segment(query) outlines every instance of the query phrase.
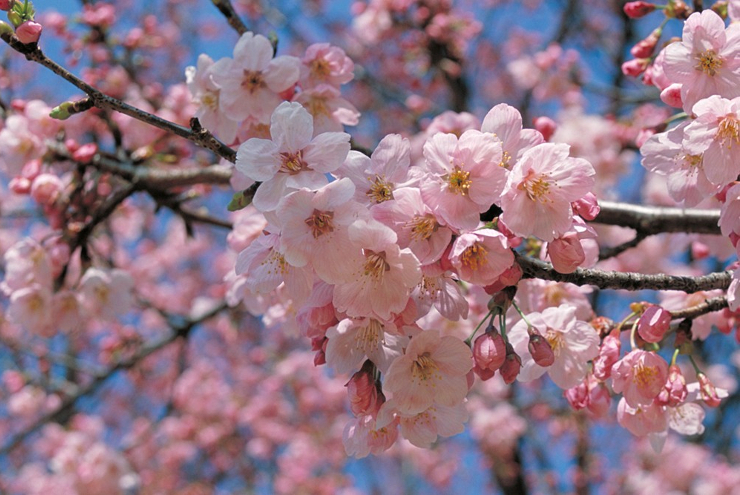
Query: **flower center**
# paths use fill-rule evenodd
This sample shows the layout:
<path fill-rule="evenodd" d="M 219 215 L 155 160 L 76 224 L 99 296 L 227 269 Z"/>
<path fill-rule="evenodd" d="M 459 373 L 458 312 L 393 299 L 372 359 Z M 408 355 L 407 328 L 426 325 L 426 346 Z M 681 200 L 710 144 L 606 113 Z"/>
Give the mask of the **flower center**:
<path fill-rule="evenodd" d="M 710 76 L 715 76 L 718 70 L 723 64 L 723 60 L 718 56 L 714 50 L 708 50 L 696 57 L 698 62 L 694 69 L 701 71 Z"/>
<path fill-rule="evenodd" d="M 304 221 L 310 229 L 315 240 L 322 235 L 333 232 L 334 230 L 332 219 L 333 219 L 334 213 L 321 211 L 314 209 L 312 215 Z"/>
<path fill-rule="evenodd" d="M 723 147 L 731 148 L 733 143 L 733 142 L 740 143 L 740 124 L 734 115 L 728 115 L 720 121 L 716 137 L 720 142 Z"/>
<path fill-rule="evenodd" d="M 382 281 L 385 272 L 390 271 L 390 266 L 385 259 L 385 252 L 376 253 L 372 250 L 366 249 L 365 251 L 366 261 L 364 265 L 364 275 L 372 278 L 378 281 Z"/>
<path fill-rule="evenodd" d="M 251 94 L 252 94 L 259 89 L 266 87 L 261 71 L 253 71 L 243 70 L 243 78 L 241 86 Z"/>
<path fill-rule="evenodd" d="M 523 182 L 519 184 L 518 189 L 526 191 L 528 198 L 532 201 L 536 201 L 542 203 L 546 203 L 549 201 L 548 196 L 550 184 L 546 179 L 547 175 L 541 174 L 535 176 L 534 172 L 530 172 Z"/>
<path fill-rule="evenodd" d="M 656 368 L 654 367 L 645 366 L 644 364 L 639 364 L 635 366 L 633 376 L 633 380 L 639 387 L 644 388 L 650 388 L 657 378 L 658 372 Z"/>
<path fill-rule="evenodd" d="M 465 249 L 461 255 L 461 260 L 463 264 L 473 270 L 476 270 L 488 263 L 487 256 L 487 251 L 484 246 L 477 242 Z"/>
<path fill-rule="evenodd" d="M 557 330 L 552 329 L 548 328 L 545 334 L 545 338 L 548 342 L 553 352 L 556 357 L 560 355 L 560 351 L 565 345 L 565 341 L 563 333 Z"/>
<path fill-rule="evenodd" d="M 308 168 L 308 164 L 302 159 L 302 151 L 298 151 L 294 153 L 283 152 L 279 154 L 282 161 L 281 171 L 293 175 L 298 173 L 303 170 Z"/>
<path fill-rule="evenodd" d="M 326 98 L 316 97 L 311 97 L 306 104 L 307 109 L 315 118 L 321 115 L 330 116 L 331 114 L 328 107 L 326 103 Z"/>
<path fill-rule="evenodd" d="M 201 98 L 201 103 L 206 107 L 212 110 L 218 109 L 219 97 L 218 92 L 207 91 L 203 94 Z"/>
<path fill-rule="evenodd" d="M 366 326 L 360 328 L 356 335 L 356 348 L 362 351 L 366 354 L 370 351 L 377 349 L 381 340 L 380 338 L 383 332 L 381 323 L 377 320 L 371 318 Z"/>
<path fill-rule="evenodd" d="M 459 166 L 456 165 L 452 173 L 448 174 L 442 177 L 448 182 L 448 189 L 454 193 L 459 194 L 463 196 L 467 195 L 472 182 L 469 178 L 470 176 L 470 172 L 462 170 Z"/>
<path fill-rule="evenodd" d="M 507 151 L 503 151 L 502 159 L 500 163 L 499 164 L 500 167 L 508 169 L 510 165 L 511 157 L 510 153 Z"/>
<path fill-rule="evenodd" d="M 431 215 L 427 215 L 423 216 L 418 216 L 408 223 L 411 227 L 411 238 L 416 241 L 427 240 L 438 230 L 439 226 L 435 218 Z"/>
<path fill-rule="evenodd" d="M 692 174 L 696 173 L 702 166 L 703 155 L 690 155 L 686 154 L 679 157 L 679 160 L 682 162 L 680 166 L 684 169 L 688 169 L 688 172 Z"/>
<path fill-rule="evenodd" d="M 310 64 L 310 69 L 313 75 L 317 78 L 322 79 L 326 79 L 330 75 L 331 71 L 330 65 L 324 58 L 318 58 L 313 60 Z"/>
<path fill-rule="evenodd" d="M 416 360 L 413 362 L 412 377 L 421 381 L 426 381 L 435 378 L 435 375 L 439 375 L 438 371 L 438 367 L 428 352 L 426 352 L 418 356 Z"/>
<path fill-rule="evenodd" d="M 384 176 L 375 175 L 375 178 L 368 178 L 371 184 L 369 189 L 366 194 L 369 198 L 377 204 L 394 199 L 393 194 L 393 184 L 387 181 Z"/>
<path fill-rule="evenodd" d="M 268 274 L 274 276 L 278 275 L 280 276 L 284 276 L 288 274 L 289 266 L 285 259 L 283 255 L 274 250 L 272 250 L 265 260 L 262 261 L 261 265 L 270 265 L 267 271 Z"/>

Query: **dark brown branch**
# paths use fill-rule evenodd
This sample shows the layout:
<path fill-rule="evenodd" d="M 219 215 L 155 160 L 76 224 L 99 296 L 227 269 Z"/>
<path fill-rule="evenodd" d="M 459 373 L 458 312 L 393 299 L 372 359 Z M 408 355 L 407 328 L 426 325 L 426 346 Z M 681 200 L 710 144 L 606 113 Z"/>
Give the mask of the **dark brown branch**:
<path fill-rule="evenodd" d="M 644 206 L 606 201 L 599 201 L 601 211 L 593 222 L 602 224 L 622 226 L 632 228 L 643 234 L 674 233 L 692 233 L 721 235 L 718 225 L 720 210 L 704 210 L 649 206 Z"/>
<path fill-rule="evenodd" d="M 727 297 L 721 296 L 709 299 L 708 299 L 703 302 L 691 307 L 685 309 L 673 311 L 670 312 L 673 319 L 687 318 L 692 319 L 713 312 L 721 310 L 728 307 Z"/>
<path fill-rule="evenodd" d="M 24 55 L 29 60 L 40 64 L 69 82 L 88 95 L 95 106 L 101 109 L 116 111 L 184 138 L 203 148 L 211 150 L 219 156 L 233 163 L 236 159 L 236 151 L 232 149 L 215 137 L 208 131 L 199 127 L 195 129 L 189 129 L 167 120 L 161 118 L 103 93 L 85 82 L 46 56 L 35 43 L 29 44 L 23 44 L 13 35 L 4 32 L 0 37 L 15 50 Z"/>
<path fill-rule="evenodd" d="M 606 271 L 595 269 L 576 269 L 574 273 L 564 274 L 555 271 L 552 265 L 543 261 L 515 253 L 516 260 L 522 269 L 525 277 L 572 283 L 579 286 L 591 285 L 604 289 L 617 289 L 633 291 L 642 290 L 679 290 L 689 293 L 717 289 L 727 289 L 730 285 L 732 273 L 728 271 L 712 273 L 708 275 L 693 277 L 662 274 L 646 274 L 627 272 Z"/>
<path fill-rule="evenodd" d="M 224 16 L 229 24 L 240 36 L 249 30 L 237 13 L 229 0 L 212 0 L 213 3 Z"/>
<path fill-rule="evenodd" d="M 635 247 L 643 240 L 647 237 L 647 234 L 642 233 L 638 232 L 633 239 L 613 247 L 604 247 L 600 249 L 599 256 L 599 260 L 604 260 L 618 255 L 630 249 Z"/>

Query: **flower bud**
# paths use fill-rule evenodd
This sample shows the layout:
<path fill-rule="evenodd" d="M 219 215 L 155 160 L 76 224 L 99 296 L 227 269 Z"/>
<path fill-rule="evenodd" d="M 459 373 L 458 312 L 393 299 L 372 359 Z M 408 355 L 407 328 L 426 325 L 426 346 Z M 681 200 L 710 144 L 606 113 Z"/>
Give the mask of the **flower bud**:
<path fill-rule="evenodd" d="M 677 365 L 673 364 L 669 368 L 667 381 L 663 389 L 656 398 L 658 404 L 671 407 L 675 407 L 683 403 L 686 399 L 688 392 L 685 379 L 680 369 Z"/>
<path fill-rule="evenodd" d="M 586 221 L 592 221 L 597 217 L 600 211 L 597 198 L 593 193 L 589 192 L 583 197 L 575 202 L 571 203 L 574 213 L 578 215 Z"/>
<path fill-rule="evenodd" d="M 595 377 L 603 382 L 611 376 L 612 367 L 619 359 L 621 348 L 621 344 L 618 331 L 616 334 L 607 335 L 604 339 L 599 350 L 599 356 L 593 362 L 593 372 Z"/>
<path fill-rule="evenodd" d="M 370 360 L 366 360 L 360 371 L 356 372 L 346 384 L 350 401 L 350 408 L 355 416 L 368 415 L 376 415 L 384 400 L 379 400 L 379 395 L 374 376 L 374 365 Z"/>
<path fill-rule="evenodd" d="M 511 344 L 507 343 L 506 348 L 506 358 L 500 370 L 503 379 L 506 384 L 511 384 L 517 377 L 521 369 L 521 359 L 514 350 Z"/>
<path fill-rule="evenodd" d="M 585 254 L 577 234 L 573 232 L 568 232 L 563 236 L 548 243 L 547 248 L 547 252 L 554 269 L 561 274 L 573 273 L 579 266 L 585 262 Z"/>
<path fill-rule="evenodd" d="M 624 62 L 621 67 L 622 73 L 627 76 L 636 77 L 643 73 L 648 66 L 650 60 L 648 57 L 643 59 L 635 59 Z"/>
<path fill-rule="evenodd" d="M 660 342 L 670 327 L 671 320 L 671 316 L 670 312 L 657 305 L 650 305 L 643 313 L 638 322 L 637 331 L 641 338 L 647 342 L 652 343 Z"/>
<path fill-rule="evenodd" d="M 475 365 L 474 369 L 476 373 L 484 381 L 493 376 L 494 372 L 500 368 L 504 363 L 506 359 L 506 344 L 496 328 L 491 325 L 488 330 L 474 341 L 472 351 Z"/>
<path fill-rule="evenodd" d="M 662 33 L 662 28 L 656 28 L 645 38 L 632 47 L 630 52 L 634 58 L 642 59 L 650 57 L 653 53 Z"/>
<path fill-rule="evenodd" d="M 557 124 L 549 117 L 542 116 L 534 119 L 534 128 L 542 134 L 545 140 L 545 141 L 549 141 L 552 136 L 557 128 Z"/>
<path fill-rule="evenodd" d="M 15 0 L 0 0 L 0 10 L 7 11 L 11 9 L 13 5 L 14 1 Z"/>
<path fill-rule="evenodd" d="M 712 407 L 718 407 L 720 403 L 720 399 L 718 395 L 715 387 L 708 378 L 705 374 L 701 372 L 697 374 L 697 378 L 700 386 L 700 394 L 703 400 L 707 406 Z"/>
<path fill-rule="evenodd" d="M 34 21 L 26 21 L 17 27 L 15 33 L 18 39 L 24 44 L 36 43 L 39 39 L 43 28 L 40 24 Z"/>
<path fill-rule="evenodd" d="M 536 329 L 530 328 L 529 331 L 529 338 L 528 349 L 535 363 L 540 366 L 545 367 L 551 366 L 554 362 L 555 358 L 554 353 L 550 344 Z"/>
<path fill-rule="evenodd" d="M 625 14 L 629 17 L 633 19 L 640 18 L 652 12 L 656 9 L 655 5 L 648 2 L 642 1 L 635 1 L 631 2 L 627 2 L 623 7 Z"/>
<path fill-rule="evenodd" d="M 660 96 L 661 101 L 670 106 L 676 108 L 682 108 L 683 104 L 682 100 L 681 93 L 682 84 L 678 83 L 671 84 L 661 91 Z"/>

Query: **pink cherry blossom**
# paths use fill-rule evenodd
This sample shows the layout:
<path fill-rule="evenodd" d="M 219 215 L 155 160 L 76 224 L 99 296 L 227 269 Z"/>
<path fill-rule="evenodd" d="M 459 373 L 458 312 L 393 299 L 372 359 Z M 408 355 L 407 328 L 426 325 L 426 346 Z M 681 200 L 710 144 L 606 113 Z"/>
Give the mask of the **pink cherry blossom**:
<path fill-rule="evenodd" d="M 505 169 L 498 166 L 502 159 L 501 143 L 490 134 L 469 130 L 462 134 L 459 139 L 453 134 L 436 134 L 429 139 L 424 147 L 424 156 L 426 161 L 427 173 L 420 186 L 423 200 L 445 223 L 456 229 L 473 229 L 478 226 L 480 213 L 487 211 L 498 198 L 506 181 Z"/>
<path fill-rule="evenodd" d="M 386 375 L 383 385 L 384 390 L 392 394 L 395 405 L 402 414 L 413 415 L 424 412 L 435 403 L 445 406 L 452 407 L 460 405 L 467 394 L 468 389 L 466 375 L 473 368 L 471 350 L 460 340 L 451 336 L 440 336 L 439 331 L 427 330 L 413 337 L 404 355 L 397 358 L 391 365 Z"/>
<path fill-rule="evenodd" d="M 629 406 L 635 408 L 651 404 L 663 388 L 668 377 L 668 365 L 663 358 L 655 353 L 634 349 L 612 367 L 612 386 L 615 392 L 624 394 L 624 398 Z"/>
<path fill-rule="evenodd" d="M 544 143 L 527 150 L 510 172 L 501 200 L 501 206 L 504 211 L 501 218 L 509 229 L 516 234 L 524 237 L 534 235 L 546 241 L 552 241 L 557 237 L 566 233 L 571 226 L 573 217 L 571 203 L 581 198 L 593 188 L 595 171 L 586 160 L 569 157 L 569 145 Z"/>
<path fill-rule="evenodd" d="M 452 231 L 447 227 L 443 226 L 433 213 L 431 208 L 424 203 L 420 192 L 418 188 L 403 187 L 392 192 L 394 201 L 385 201 L 374 206 L 371 211 L 374 218 L 392 228 L 397 233 L 399 246 L 403 248 L 408 247 L 416 256 L 422 264 L 434 263 L 440 259 L 448 246 L 452 238 Z"/>
<path fill-rule="evenodd" d="M 555 384 L 564 389 L 575 387 L 585 377 L 588 370 L 588 361 L 598 356 L 599 348 L 599 337 L 593 327 L 587 323 L 576 319 L 576 307 L 568 305 L 563 305 L 556 308 L 548 308 L 539 313 L 531 313 L 527 315 L 527 320 L 549 343 L 555 358 L 553 364 L 548 367 L 539 366 L 530 354 L 528 348 L 529 340 L 528 325 L 526 321 L 520 320 L 508 332 L 509 340 L 522 361 L 522 369 L 518 379 L 522 381 L 532 381 L 547 372 Z"/>
<path fill-rule="evenodd" d="M 333 368 L 336 373 L 344 374 L 356 371 L 367 358 L 374 363 L 381 372 L 385 373 L 393 361 L 403 354 L 402 348 L 407 344 L 409 339 L 386 332 L 385 323 L 374 318 L 361 318 L 359 319 L 344 319 L 335 326 L 328 329 L 326 335 L 329 340 L 326 349 L 326 363 Z"/>
<path fill-rule="evenodd" d="M 520 158 L 525 151 L 546 141 L 545 137 L 536 129 L 523 129 L 521 114 L 517 109 L 509 105 L 502 103 L 493 107 L 486 115 L 481 126 L 481 132 L 492 133 L 501 141 L 503 153 L 500 166 L 507 170 L 511 169 Z M 554 132 L 554 123 L 550 135 Z"/>
<path fill-rule="evenodd" d="M 681 42 L 672 43 L 664 49 L 665 55 L 663 66 L 666 76 L 673 82 L 682 84 L 681 92 L 685 110 L 690 111 L 699 100 L 715 94 L 729 99 L 740 95 L 740 28 L 734 24 L 726 28 L 721 17 L 708 8 L 700 13 L 693 13 L 685 22 Z"/>
<path fill-rule="evenodd" d="M 417 259 L 409 249 L 400 249 L 396 243 L 397 236 L 391 229 L 376 221 L 356 220 L 348 229 L 350 239 L 360 256 L 352 256 L 352 269 L 349 281 L 335 286 L 333 303 L 338 310 L 355 317 L 374 316 L 383 320 L 391 319 L 391 313 L 399 313 L 406 307 L 411 290 L 418 284 L 421 278 L 421 273 Z M 325 259 L 323 263 L 333 263 L 335 260 Z"/>
<path fill-rule="evenodd" d="M 617 417 L 619 424 L 636 436 L 645 436 L 651 433 L 659 433 L 665 431 L 668 426 L 668 420 L 665 408 L 653 402 L 644 405 L 630 406 L 625 397 L 623 397 L 618 404 Z"/>
<path fill-rule="evenodd" d="M 343 131 L 345 125 L 353 126 L 358 124 L 360 113 L 355 106 L 343 97 L 338 89 L 327 84 L 323 84 L 313 88 L 305 89 L 298 94 L 293 101 L 302 104 L 314 118 L 314 134 Z"/>
<path fill-rule="evenodd" d="M 730 100 L 714 95 L 700 101 L 694 106 L 693 111 L 696 115 L 696 119 L 685 128 L 685 134 L 683 145 L 686 150 L 693 155 L 703 155 L 704 171 L 708 180 L 714 185 L 722 186 L 736 179 L 740 171 L 740 105 L 740 97 Z M 740 43 L 740 33 L 737 37 Z"/>
<path fill-rule="evenodd" d="M 189 66 L 185 69 L 186 81 L 194 103 L 200 105 L 194 116 L 198 118 L 202 126 L 227 143 L 233 142 L 236 136 L 238 121 L 229 117 L 222 112 L 220 105 L 220 97 L 221 89 L 213 80 L 213 75 L 223 72 L 229 63 L 228 59 L 222 59 L 214 63 L 209 56 L 202 54 L 198 57 L 197 67 Z"/>
<path fill-rule="evenodd" d="M 341 48 L 332 45 L 328 43 L 316 43 L 307 47 L 304 55 L 301 59 L 300 80 L 303 88 L 309 88 L 323 83 L 332 85 L 338 87 L 351 81 L 354 76 L 354 63 L 345 53 Z"/>
<path fill-rule="evenodd" d="M 311 116 L 300 104 L 285 102 L 277 107 L 272 115 L 270 128 L 271 140 L 252 138 L 242 144 L 237 151 L 236 168 L 250 179 L 263 182 L 254 197 L 253 203 L 260 211 L 270 211 L 276 208 L 281 198 L 290 190 L 306 187 L 310 189 L 317 189 L 328 183 L 325 174 L 336 170 L 346 157 L 349 150 L 349 134 L 334 132 L 320 134 L 313 138 L 313 121 Z"/>
<path fill-rule="evenodd" d="M 643 156 L 642 164 L 647 170 L 667 177 L 669 194 L 676 202 L 683 202 L 688 206 L 695 206 L 701 202 L 708 196 L 717 192 L 721 186 L 711 183 L 706 175 L 704 153 L 691 154 L 684 145 L 684 134 L 688 123 L 683 123 L 678 126 L 664 133 L 653 134 L 642 146 L 641 151 Z"/>
<path fill-rule="evenodd" d="M 637 331 L 641 338 L 647 342 L 653 343 L 661 341 L 668 330 L 672 319 L 670 312 L 657 305 L 649 305 L 638 321 Z"/>
<path fill-rule="evenodd" d="M 273 48 L 269 41 L 262 35 L 246 32 L 238 41 L 233 52 L 233 60 L 219 68 L 212 76 L 213 81 L 220 89 L 219 105 L 222 112 L 230 118 L 239 121 L 251 116 L 262 122 L 266 122 L 272 113 L 282 100 L 278 94 L 290 88 L 299 80 L 300 62 L 296 57 L 284 56 L 273 57 Z"/>
<path fill-rule="evenodd" d="M 477 285 L 485 286 L 494 283 L 502 273 L 514 263 L 514 257 L 503 234 L 493 229 L 482 229 L 460 235 L 454 242 L 449 255 L 451 262 L 461 279 Z"/>

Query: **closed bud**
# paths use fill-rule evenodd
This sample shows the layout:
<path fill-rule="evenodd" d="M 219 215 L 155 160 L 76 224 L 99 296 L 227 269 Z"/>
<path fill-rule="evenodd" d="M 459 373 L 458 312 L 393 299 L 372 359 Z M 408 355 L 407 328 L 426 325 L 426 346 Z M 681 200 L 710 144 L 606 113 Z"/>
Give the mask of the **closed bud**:
<path fill-rule="evenodd" d="M 634 58 L 642 59 L 650 57 L 653 53 L 662 33 L 662 28 L 656 28 L 644 39 L 640 41 L 635 45 L 632 48 L 630 52 Z"/>
<path fill-rule="evenodd" d="M 361 370 L 354 374 L 345 386 L 347 387 L 350 401 L 350 408 L 355 416 L 368 415 L 375 415 L 384 401 L 379 400 L 379 395 L 378 390 L 374 376 L 375 366 L 370 360 L 366 360 Z"/>
<path fill-rule="evenodd" d="M 520 372 L 521 368 L 521 359 L 514 350 L 511 344 L 507 343 L 506 348 L 506 358 L 504 363 L 500 369 L 500 372 L 506 384 L 512 384 Z"/>
<path fill-rule="evenodd" d="M 5 22 L 1 21 L 0 22 L 0 36 L 3 35 L 10 35 L 14 34 L 14 30 L 12 26 Z"/>
<path fill-rule="evenodd" d="M 716 388 L 705 374 L 701 372 L 697 374 L 697 378 L 700 386 L 700 394 L 702 399 L 708 407 L 718 407 L 721 401 L 717 393 Z"/>
<path fill-rule="evenodd" d="M 672 316 L 670 312 L 657 305 L 650 305 L 643 313 L 639 320 L 637 329 L 638 333 L 643 340 L 649 343 L 656 343 L 661 341 L 668 330 L 669 330 Z"/>
<path fill-rule="evenodd" d="M 656 9 L 655 5 L 651 3 L 643 1 L 635 1 L 631 2 L 627 2 L 623 7 L 625 14 L 629 17 L 634 19 L 642 17 L 652 12 Z"/>
<path fill-rule="evenodd" d="M 535 118 L 533 123 L 535 129 L 541 133 L 546 141 L 549 141 L 552 136 L 557 129 L 557 125 L 554 120 L 548 117 L 543 116 Z"/>
<path fill-rule="evenodd" d="M 42 32 L 42 25 L 34 21 L 26 21 L 17 27 L 15 33 L 17 38 L 24 44 L 36 43 L 39 39 Z"/>
<path fill-rule="evenodd" d="M 589 192 L 585 196 L 571 204 L 575 214 L 579 215 L 582 218 L 587 221 L 592 221 L 597 217 L 600 211 L 597 198 L 593 193 Z"/>
<path fill-rule="evenodd" d="M 663 389 L 656 398 L 657 403 L 663 406 L 675 407 L 683 403 L 686 399 L 688 392 L 685 379 L 680 369 L 677 365 L 674 364 L 669 367 L 667 381 Z"/>
<path fill-rule="evenodd" d="M 475 364 L 474 370 L 482 380 L 486 380 L 492 377 L 495 371 L 499 369 L 504 363 L 506 359 L 506 345 L 502 337 L 496 328 L 490 325 L 488 331 L 474 340 L 472 352 Z"/>
<path fill-rule="evenodd" d="M 8 11 L 12 8 L 14 1 L 14 0 L 0 0 L 0 10 L 7 11 Z"/>
<path fill-rule="evenodd" d="M 624 62 L 621 67 L 622 73 L 627 76 L 636 77 L 644 72 L 648 66 L 650 59 L 648 58 L 644 58 L 642 59 L 635 59 Z"/>
<path fill-rule="evenodd" d="M 553 365 L 555 358 L 554 353 L 550 344 L 536 329 L 530 329 L 529 334 L 529 338 L 528 349 L 532 357 L 536 364 L 542 367 L 547 367 Z"/>

